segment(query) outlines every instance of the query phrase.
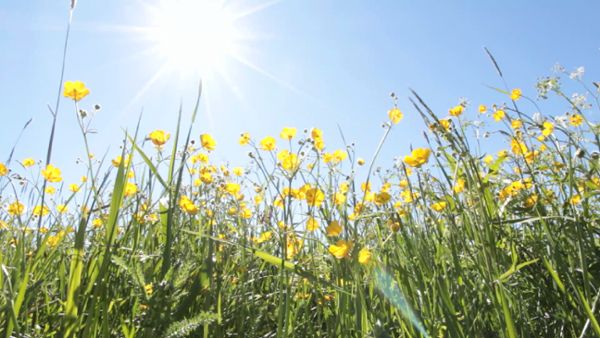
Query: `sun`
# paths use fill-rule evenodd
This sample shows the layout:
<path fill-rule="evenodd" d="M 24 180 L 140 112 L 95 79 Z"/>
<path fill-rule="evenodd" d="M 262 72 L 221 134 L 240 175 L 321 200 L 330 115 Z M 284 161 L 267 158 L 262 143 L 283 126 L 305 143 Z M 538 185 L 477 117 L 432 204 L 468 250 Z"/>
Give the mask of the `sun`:
<path fill-rule="evenodd" d="M 222 72 L 228 59 L 237 57 L 239 52 L 236 45 L 241 36 L 240 32 L 236 28 L 236 15 L 219 0 L 170 0 L 160 2 L 151 8 L 151 23 L 147 33 L 147 38 L 151 40 L 153 48 L 158 56 L 165 64 L 169 68 L 182 72 L 208 76 L 216 72 Z"/>

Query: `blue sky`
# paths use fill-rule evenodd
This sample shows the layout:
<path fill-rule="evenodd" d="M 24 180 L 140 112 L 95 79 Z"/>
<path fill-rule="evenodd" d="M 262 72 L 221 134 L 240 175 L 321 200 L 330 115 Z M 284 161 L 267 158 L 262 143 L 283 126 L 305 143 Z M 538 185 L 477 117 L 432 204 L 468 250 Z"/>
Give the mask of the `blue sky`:
<path fill-rule="evenodd" d="M 275 2 L 239 20 L 238 27 L 253 38 L 243 43 L 249 60 L 268 75 L 262 73 L 233 60 L 227 62 L 228 81 L 216 76 L 206 80 L 201 110 L 193 136 L 209 131 L 218 141 L 215 159 L 238 165 L 247 164 L 246 149 L 237 144 L 238 134 L 248 130 L 256 140 L 267 135 L 276 136 L 283 126 L 294 126 L 300 130 L 316 126 L 324 129 L 326 142 L 332 150 L 342 145 L 337 126 L 341 127 L 347 140 L 356 143 L 359 156 L 370 158 L 382 132 L 381 125 L 391 104 L 389 93 L 395 91 L 406 117 L 395 129 L 385 147 L 379 164 L 389 168 L 393 157 L 407 154 L 410 145 L 425 145 L 419 130 L 424 128 L 408 100 L 409 88 L 415 89 L 442 115 L 463 96 L 473 103 L 469 113 L 474 115 L 476 104 L 502 103 L 505 98 L 486 87 L 502 85 L 481 47 L 487 46 L 495 55 L 502 67 L 510 86 L 522 88 L 525 95 L 535 97 L 535 80 L 549 74 L 552 66 L 559 62 L 569 69 L 586 66 L 586 79 L 599 80 L 600 27 L 597 23 L 600 1 L 343 1 L 297 0 Z M 154 1 L 80 0 L 74 14 L 65 80 L 83 80 L 92 92 L 80 104 L 89 110 L 97 102 L 103 107 L 92 123 L 99 133 L 91 136 L 92 151 L 101 156 L 108 149 L 110 158 L 117 154 L 124 128 L 134 129 L 140 110 L 145 110 L 141 130 L 144 134 L 158 128 L 174 131 L 179 103 L 183 101 L 184 119 L 189 116 L 195 96 L 195 78 L 174 73 L 166 74 L 142 91 L 161 64 L 160 58 L 147 52 L 149 41 L 117 27 L 135 26 L 146 23 L 144 5 Z M 69 1 L 32 0 L 28 1 L 5 1 L 0 8 L 0 90 L 2 94 L 0 134 L 0 159 L 5 160 L 23 124 L 34 118 L 17 147 L 16 158 L 44 158 L 51 121 L 46 105 L 55 102 Z M 72 101 L 62 100 L 53 162 L 70 175 L 80 175 L 85 171 L 82 165 L 75 165 L 75 159 L 86 152 L 77 129 Z M 254 8 L 267 1 L 227 1 L 230 6 L 242 11 Z"/>

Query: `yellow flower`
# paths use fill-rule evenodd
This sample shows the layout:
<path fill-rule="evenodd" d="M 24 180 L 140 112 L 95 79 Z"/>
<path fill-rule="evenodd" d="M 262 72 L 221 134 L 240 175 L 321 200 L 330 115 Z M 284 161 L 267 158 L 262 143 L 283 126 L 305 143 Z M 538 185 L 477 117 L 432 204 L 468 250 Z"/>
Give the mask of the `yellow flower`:
<path fill-rule="evenodd" d="M 248 219 L 250 219 L 251 218 L 253 214 L 252 210 L 246 207 L 243 207 L 240 212 L 239 215 L 241 218 Z"/>
<path fill-rule="evenodd" d="M 285 140 L 290 140 L 294 138 L 296 134 L 297 131 L 296 128 L 290 127 L 284 127 L 280 133 L 280 137 Z"/>
<path fill-rule="evenodd" d="M 198 213 L 198 208 L 186 195 L 180 197 L 179 204 L 179 208 L 180 206 L 181 210 L 188 214 L 194 215 Z"/>
<path fill-rule="evenodd" d="M 328 249 L 328 250 L 332 255 L 338 259 L 342 259 L 348 257 L 353 245 L 354 244 L 350 241 L 342 240 L 338 240 L 335 244 L 331 244 Z"/>
<path fill-rule="evenodd" d="M 311 232 L 317 230 L 319 227 L 320 226 L 318 221 L 313 217 L 309 217 L 306 222 L 306 229 Z"/>
<path fill-rule="evenodd" d="M 283 169 L 287 170 L 289 172 L 295 172 L 298 168 L 300 164 L 298 157 L 295 153 L 291 153 L 291 152 L 287 150 L 283 150 L 278 153 L 277 157 Z"/>
<path fill-rule="evenodd" d="M 244 171 L 245 170 L 241 167 L 234 167 L 232 170 L 232 171 L 234 175 L 239 177 L 243 175 Z"/>
<path fill-rule="evenodd" d="M 306 190 L 305 194 L 307 194 L 305 198 L 308 205 L 311 206 L 317 207 L 321 206 L 322 202 L 323 202 L 325 197 L 324 193 L 320 189 L 315 187 L 316 188 L 311 188 Z"/>
<path fill-rule="evenodd" d="M 262 233 L 261 233 L 258 238 L 255 239 L 255 242 L 258 244 L 265 242 L 272 238 L 272 232 L 270 231 L 266 231 Z"/>
<path fill-rule="evenodd" d="M 343 229 L 341 225 L 340 225 L 338 221 L 332 220 L 334 221 L 331 221 L 326 229 L 326 232 L 327 236 L 332 237 L 337 236 L 341 233 Z"/>
<path fill-rule="evenodd" d="M 510 96 L 511 100 L 512 100 L 516 101 L 520 99 L 522 95 L 522 93 L 521 89 L 517 88 L 511 90 Z"/>
<path fill-rule="evenodd" d="M 514 155 L 524 154 L 527 153 L 528 149 L 526 145 L 521 141 L 516 139 L 512 139 L 514 140 L 511 140 L 511 149 Z"/>
<path fill-rule="evenodd" d="M 323 156 L 323 160 L 325 163 L 329 163 L 333 165 L 339 164 L 341 162 L 347 158 L 347 152 L 341 149 L 338 149 L 331 153 L 325 153 Z"/>
<path fill-rule="evenodd" d="M 241 146 L 246 145 L 250 142 L 251 138 L 249 133 L 247 132 L 245 132 L 241 134 L 240 137 L 238 141 Z"/>
<path fill-rule="evenodd" d="M 49 211 L 48 207 L 39 205 L 38 205 L 34 207 L 33 211 L 33 215 L 36 216 L 44 216 L 48 214 L 49 212 Z"/>
<path fill-rule="evenodd" d="M 235 196 L 239 193 L 240 189 L 240 185 L 237 183 L 231 182 L 229 182 L 225 184 L 225 189 L 230 195 Z"/>
<path fill-rule="evenodd" d="M 390 120 L 393 124 L 396 124 L 400 122 L 403 118 L 403 114 L 400 110 L 399 108 L 395 107 L 388 111 L 388 116 Z"/>
<path fill-rule="evenodd" d="M 64 83 L 64 90 L 63 94 L 65 97 L 73 99 L 74 101 L 78 101 L 82 99 L 90 93 L 90 89 L 86 88 L 84 83 L 80 81 L 68 81 Z"/>
<path fill-rule="evenodd" d="M 448 118 L 444 119 L 440 119 L 439 121 L 439 125 L 446 131 L 450 130 L 451 124 L 451 123 L 450 119 L 446 119 Z"/>
<path fill-rule="evenodd" d="M 578 114 L 572 114 L 574 115 L 570 116 L 569 121 L 571 125 L 576 127 L 581 125 L 583 123 L 583 119 L 582 115 Z"/>
<path fill-rule="evenodd" d="M 151 283 L 144 285 L 144 289 L 147 295 L 150 296 L 153 294 L 153 287 L 152 283 Z"/>
<path fill-rule="evenodd" d="M 79 191 L 80 189 L 79 185 L 74 183 L 73 183 L 69 185 L 69 189 L 70 191 L 75 193 Z"/>
<path fill-rule="evenodd" d="M 485 105 L 481 104 L 480 104 L 478 108 L 478 111 L 482 114 L 486 112 L 487 111 L 487 107 Z"/>
<path fill-rule="evenodd" d="M 454 186 L 453 187 L 453 191 L 458 194 L 459 193 L 463 192 L 465 188 L 465 180 L 461 178 L 458 178 Z"/>
<path fill-rule="evenodd" d="M 505 117 L 505 113 L 504 110 L 499 109 L 494 112 L 492 116 L 496 122 L 500 121 Z"/>
<path fill-rule="evenodd" d="M 571 205 L 576 205 L 581 203 L 581 195 L 577 194 L 571 197 L 569 201 Z"/>
<path fill-rule="evenodd" d="M 49 248 L 54 248 L 59 244 L 61 239 L 62 239 L 62 235 L 60 232 L 59 234 L 50 236 L 48 237 L 47 242 L 46 242 Z"/>
<path fill-rule="evenodd" d="M 122 156 L 120 155 L 111 160 L 113 166 L 118 168 L 123 160 Z M 125 168 L 126 167 L 128 166 L 131 159 L 131 155 L 127 155 L 126 154 L 125 159 L 123 164 Z"/>
<path fill-rule="evenodd" d="M 21 162 L 24 167 L 30 167 L 34 165 L 35 164 L 35 160 L 32 158 L 26 158 Z"/>
<path fill-rule="evenodd" d="M 148 136 L 148 137 L 155 146 L 160 147 L 164 145 L 169 139 L 170 138 L 170 134 L 162 130 L 153 130 Z"/>
<path fill-rule="evenodd" d="M 321 130 L 316 128 L 312 128 L 311 131 L 311 138 L 312 136 L 314 142 L 314 146 L 317 150 L 321 151 L 324 149 L 325 145 L 323 138 L 323 134 Z"/>
<path fill-rule="evenodd" d="M 68 207 L 64 204 L 60 204 L 56 206 L 56 210 L 60 213 L 62 214 L 67 212 L 68 211 Z"/>
<path fill-rule="evenodd" d="M 431 150 L 427 148 L 417 148 L 412 151 L 411 155 L 405 156 L 404 158 L 404 162 L 408 165 L 412 167 L 419 167 L 426 163 L 427 163 L 428 160 L 431 152 Z"/>
<path fill-rule="evenodd" d="M 372 252 L 367 248 L 365 247 L 360 250 L 358 254 L 358 261 L 359 263 L 364 265 L 368 264 L 371 260 L 372 256 Z"/>
<path fill-rule="evenodd" d="M 138 188 L 136 184 L 131 182 L 127 182 L 125 186 L 124 192 L 124 196 L 127 197 L 132 196 L 137 193 L 138 189 Z"/>
<path fill-rule="evenodd" d="M 543 124 L 542 135 L 546 137 L 553 133 L 554 128 L 554 124 L 548 121 L 545 121 Z"/>
<path fill-rule="evenodd" d="M 56 192 L 56 188 L 52 186 L 47 186 L 45 190 L 45 193 L 51 195 L 52 195 Z"/>
<path fill-rule="evenodd" d="M 287 259 L 291 259 L 301 251 L 303 245 L 303 241 L 294 237 L 289 236 L 287 243 Z"/>
<path fill-rule="evenodd" d="M 98 228 L 102 227 L 104 223 L 102 219 L 100 218 L 95 218 L 92 222 L 93 227 L 97 229 Z"/>
<path fill-rule="evenodd" d="M 516 130 L 522 128 L 523 125 L 522 120 L 518 119 L 515 119 L 511 121 L 511 128 Z"/>
<path fill-rule="evenodd" d="M 449 114 L 452 116 L 458 117 L 459 116 L 463 113 L 464 109 L 464 106 L 462 105 L 459 105 L 455 106 L 450 109 L 449 110 Z"/>
<path fill-rule="evenodd" d="M 269 136 L 267 136 L 260 141 L 260 147 L 261 149 L 266 151 L 270 151 L 274 150 L 276 145 L 276 141 L 273 137 Z"/>
<path fill-rule="evenodd" d="M 213 137 L 209 134 L 201 134 L 200 137 L 201 144 L 203 148 L 209 151 L 212 151 L 216 149 L 216 142 Z"/>
<path fill-rule="evenodd" d="M 443 211 L 447 206 L 447 204 L 445 201 L 441 201 L 432 204 L 431 207 L 434 211 L 439 212 Z"/>
<path fill-rule="evenodd" d="M 48 164 L 45 169 L 44 168 L 41 172 L 42 176 L 49 182 L 55 183 L 58 182 L 62 181 L 61 171 L 57 168 L 50 164 Z"/>
<path fill-rule="evenodd" d="M 378 192 L 380 193 L 375 194 L 374 199 L 375 204 L 379 205 L 383 205 L 388 202 L 391 198 L 391 196 L 388 192 L 384 191 Z"/>
<path fill-rule="evenodd" d="M 5 176 L 7 175 L 9 171 L 5 164 L 4 163 L 0 163 L 0 177 Z"/>
<path fill-rule="evenodd" d="M 525 208 L 530 208 L 534 207 L 538 200 L 538 196 L 536 194 L 532 194 L 526 198 L 524 204 Z"/>

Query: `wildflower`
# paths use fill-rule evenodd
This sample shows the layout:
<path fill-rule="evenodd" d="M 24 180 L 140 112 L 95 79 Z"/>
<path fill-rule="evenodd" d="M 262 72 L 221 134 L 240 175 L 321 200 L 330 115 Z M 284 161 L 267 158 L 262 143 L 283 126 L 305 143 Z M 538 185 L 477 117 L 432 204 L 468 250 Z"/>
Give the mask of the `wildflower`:
<path fill-rule="evenodd" d="M 317 150 L 321 151 L 323 150 L 325 146 L 323 138 L 323 134 L 321 130 L 317 128 L 312 128 L 311 131 L 311 136 L 314 142 L 314 146 Z"/>
<path fill-rule="evenodd" d="M 554 128 L 554 124 L 552 122 L 546 121 L 542 123 L 543 128 L 542 131 L 542 135 L 546 137 L 553 133 Z"/>
<path fill-rule="evenodd" d="M 50 164 L 48 164 L 45 169 L 44 168 L 41 172 L 42 176 L 49 182 L 50 182 L 54 183 L 62 181 L 61 170 L 56 167 Z"/>
<path fill-rule="evenodd" d="M 522 95 L 522 93 L 521 89 L 517 88 L 513 89 L 512 88 L 510 95 L 511 100 L 516 101 L 520 99 Z"/>
<path fill-rule="evenodd" d="M 327 236 L 332 237 L 337 236 L 341 233 L 343 229 L 341 225 L 340 225 L 338 221 L 333 220 L 333 221 L 330 222 L 326 229 L 326 232 Z"/>
<path fill-rule="evenodd" d="M 462 105 L 459 105 L 455 106 L 450 109 L 449 110 L 449 114 L 452 116 L 458 117 L 459 116 L 463 113 L 464 109 L 464 106 Z"/>
<path fill-rule="evenodd" d="M 26 158 L 20 163 L 26 168 L 33 166 L 35 164 L 35 160 L 32 158 Z"/>
<path fill-rule="evenodd" d="M 240 189 L 240 185 L 237 183 L 231 182 L 229 182 L 225 184 L 225 190 L 230 194 L 233 196 L 235 196 L 239 193 Z"/>
<path fill-rule="evenodd" d="M 254 241 L 258 244 L 265 242 L 272 238 L 272 232 L 270 231 L 264 231 L 266 232 L 261 233 L 257 239 Z"/>
<path fill-rule="evenodd" d="M 487 111 L 487 107 L 485 105 L 481 104 L 480 104 L 478 108 L 479 113 L 483 114 L 484 113 Z"/>
<path fill-rule="evenodd" d="M 441 201 L 432 204 L 431 207 L 434 211 L 439 212 L 443 211 L 447 206 L 447 204 L 445 201 Z"/>
<path fill-rule="evenodd" d="M 522 120 L 518 119 L 513 119 L 511 122 L 511 128 L 515 130 L 522 128 L 523 125 Z"/>
<path fill-rule="evenodd" d="M 291 259 L 298 254 L 301 250 L 303 245 L 303 241 L 292 236 L 289 236 L 286 244 L 287 250 L 287 259 Z"/>
<path fill-rule="evenodd" d="M 573 126 L 577 127 L 581 125 L 583 123 L 583 119 L 582 115 L 578 114 L 572 114 L 569 119 L 569 123 Z"/>
<path fill-rule="evenodd" d="M 244 171 L 245 170 L 241 167 L 234 167 L 232 170 L 232 171 L 234 175 L 239 177 L 243 175 Z"/>
<path fill-rule="evenodd" d="M 208 151 L 212 151 L 216 149 L 216 142 L 213 137 L 209 134 L 204 133 L 206 134 L 200 134 L 200 139 L 202 147 Z"/>
<path fill-rule="evenodd" d="M 260 141 L 260 148 L 263 150 L 267 151 L 271 151 L 275 149 L 276 143 L 275 139 L 273 137 L 269 136 L 267 136 Z"/>
<path fill-rule="evenodd" d="M 169 139 L 170 138 L 170 134 L 162 130 L 153 130 L 148 136 L 148 137 L 155 146 L 160 147 L 164 145 Z"/>
<path fill-rule="evenodd" d="M 577 194 L 575 195 L 574 195 L 570 198 L 569 203 L 572 205 L 577 205 L 581 203 L 581 195 Z"/>
<path fill-rule="evenodd" d="M 250 142 L 251 138 L 249 133 L 247 132 L 245 132 L 241 134 L 239 140 L 238 139 L 239 144 L 243 146 L 248 144 Z"/>
<path fill-rule="evenodd" d="M 144 289 L 147 295 L 150 296 L 153 294 L 153 287 L 152 283 L 151 283 L 144 285 Z"/>
<path fill-rule="evenodd" d="M 102 219 L 100 218 L 95 218 L 92 222 L 93 227 L 97 229 L 98 228 L 102 227 L 104 223 Z"/>
<path fill-rule="evenodd" d="M 358 158 L 357 163 L 359 166 L 363 166 L 365 164 L 365 160 L 362 158 Z"/>
<path fill-rule="evenodd" d="M 388 111 L 388 116 L 390 120 L 393 124 L 396 124 L 400 122 L 403 118 L 403 114 L 400 110 L 399 108 L 395 107 Z"/>
<path fill-rule="evenodd" d="M 411 155 L 405 156 L 404 158 L 404 162 L 408 165 L 412 167 L 419 167 L 426 163 L 427 163 L 428 160 L 431 152 L 431 150 L 427 148 L 417 148 L 412 151 Z"/>
<path fill-rule="evenodd" d="M 283 169 L 287 170 L 289 172 L 295 172 L 298 168 L 300 164 L 298 157 L 295 153 L 291 153 L 291 152 L 287 150 L 283 150 L 278 153 L 277 157 Z"/>
<path fill-rule="evenodd" d="M 309 217 L 306 222 L 306 229 L 311 232 L 317 230 L 319 227 L 320 226 L 318 221 L 313 217 Z"/>
<path fill-rule="evenodd" d="M 521 141 L 516 139 L 512 139 L 514 140 L 511 140 L 511 149 L 513 153 L 513 154 L 518 155 L 527 153 L 528 149 L 524 142 Z"/>
<path fill-rule="evenodd" d="M 127 182 L 124 189 L 124 196 L 127 197 L 132 196 L 136 194 L 138 190 L 138 188 L 136 184 L 131 182 Z"/>
<path fill-rule="evenodd" d="M 80 180 L 82 183 L 88 182 L 86 181 L 88 180 L 87 176 L 82 176 Z"/>
<path fill-rule="evenodd" d="M 297 132 L 296 128 L 290 127 L 284 127 L 280 133 L 280 137 L 285 140 L 289 140 L 288 141 L 294 138 Z"/>
<path fill-rule="evenodd" d="M 375 193 L 374 200 L 375 204 L 379 205 L 383 205 L 388 202 L 391 198 L 391 196 L 388 192 L 382 191 L 376 194 Z"/>
<path fill-rule="evenodd" d="M 49 195 L 53 195 L 56 191 L 56 188 L 52 186 L 47 186 L 45 189 L 45 193 Z"/>
<path fill-rule="evenodd" d="M 336 243 L 329 246 L 328 250 L 334 257 L 338 259 L 342 259 L 348 257 L 353 245 L 354 244 L 350 241 L 342 240 L 338 240 Z"/>
<path fill-rule="evenodd" d="M 118 168 L 121 164 L 122 161 L 125 168 L 126 167 L 128 166 L 131 159 L 131 155 L 127 154 L 129 155 L 126 155 L 124 161 L 123 158 L 120 154 L 111 161 L 113 166 Z"/>
<path fill-rule="evenodd" d="M 335 165 L 341 162 L 347 158 L 347 154 L 344 150 L 338 149 L 331 153 L 325 153 L 323 156 L 323 161 L 330 164 Z"/>
<path fill-rule="evenodd" d="M 505 114 L 504 110 L 499 109 L 494 112 L 492 116 L 496 122 L 498 122 L 502 120 L 505 116 Z"/>
<path fill-rule="evenodd" d="M 56 210 L 61 214 L 66 213 L 68 211 L 68 207 L 64 204 L 60 204 L 56 206 Z"/>
<path fill-rule="evenodd" d="M 464 191 L 465 187 L 465 180 L 461 178 L 458 178 L 454 186 L 453 187 L 453 191 L 458 194 Z"/>
<path fill-rule="evenodd" d="M 60 242 L 60 241 L 62 238 L 61 234 L 59 234 L 55 235 L 49 236 L 46 243 L 49 248 L 55 248 Z"/>
<path fill-rule="evenodd" d="M 181 195 L 179 202 L 179 206 L 181 210 L 188 214 L 193 215 L 197 214 L 199 209 L 198 208 L 187 196 L 183 195 L 182 197 Z"/>
<path fill-rule="evenodd" d="M 325 196 L 323 192 L 319 188 L 315 187 L 316 188 L 311 188 L 306 190 L 305 194 L 306 194 L 305 198 L 308 205 L 311 206 L 317 207 L 321 206 L 321 205 L 324 200 Z"/>
<path fill-rule="evenodd" d="M 371 260 L 372 256 L 372 252 L 367 248 L 365 247 L 360 250 L 358 254 L 358 261 L 359 263 L 364 265 L 368 264 Z"/>
<path fill-rule="evenodd" d="M 78 184 L 74 183 L 73 183 L 69 185 L 69 190 L 74 193 L 78 192 L 80 190 L 80 186 Z"/>
<path fill-rule="evenodd" d="M 538 200 L 538 196 L 535 194 L 531 194 L 525 199 L 524 204 L 525 208 L 529 208 L 527 209 L 534 207 Z"/>
<path fill-rule="evenodd" d="M 25 205 L 20 202 L 16 201 L 8 205 L 7 212 L 11 215 L 15 216 L 23 214 L 25 211 Z"/>
<path fill-rule="evenodd" d="M 66 81 L 64 84 L 64 90 L 63 94 L 65 97 L 73 99 L 74 101 L 78 101 L 82 99 L 90 93 L 90 89 L 86 88 L 84 83 L 80 81 Z"/>
<path fill-rule="evenodd" d="M 49 211 L 48 207 L 39 205 L 38 205 L 34 207 L 33 211 L 33 215 L 39 217 L 47 215 L 49 212 Z"/>
<path fill-rule="evenodd" d="M 445 131 L 449 131 L 451 126 L 451 122 L 450 119 L 446 118 L 447 119 L 441 119 L 439 120 L 439 124 Z"/>
<path fill-rule="evenodd" d="M 0 162 L 0 177 L 5 176 L 7 175 L 9 171 L 5 164 Z"/>

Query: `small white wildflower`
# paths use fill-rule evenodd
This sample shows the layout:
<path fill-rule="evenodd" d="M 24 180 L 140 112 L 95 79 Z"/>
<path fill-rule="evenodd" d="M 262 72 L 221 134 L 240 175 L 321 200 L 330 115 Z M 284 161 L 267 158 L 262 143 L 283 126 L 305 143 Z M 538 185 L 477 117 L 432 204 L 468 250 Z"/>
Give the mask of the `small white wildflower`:
<path fill-rule="evenodd" d="M 545 121 L 539 112 L 535 112 L 532 116 L 532 120 L 536 123 L 539 124 L 541 124 Z"/>
<path fill-rule="evenodd" d="M 569 74 L 569 77 L 574 80 L 581 80 L 584 74 L 585 70 L 583 66 L 580 66 L 574 71 Z"/>

